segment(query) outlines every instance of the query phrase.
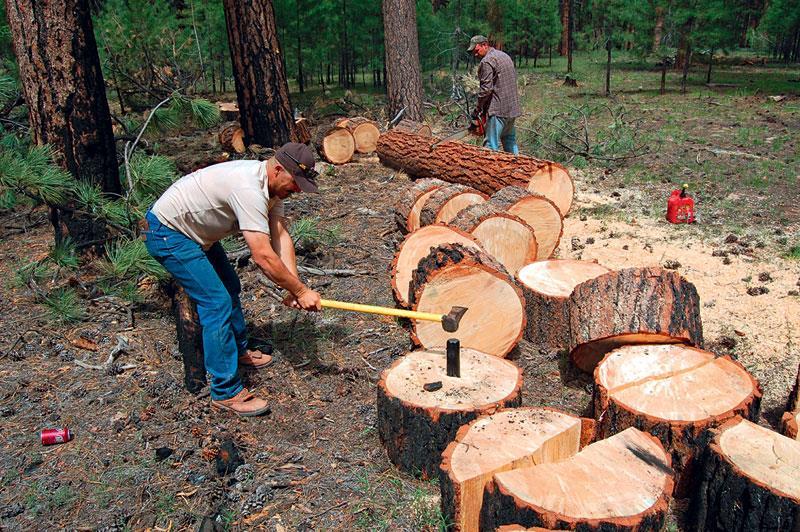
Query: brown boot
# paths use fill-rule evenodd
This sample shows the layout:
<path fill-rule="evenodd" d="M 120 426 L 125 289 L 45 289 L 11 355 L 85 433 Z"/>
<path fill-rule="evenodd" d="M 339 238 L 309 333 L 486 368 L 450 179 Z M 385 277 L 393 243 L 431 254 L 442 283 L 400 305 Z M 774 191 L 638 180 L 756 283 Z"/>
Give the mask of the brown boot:
<path fill-rule="evenodd" d="M 211 404 L 213 408 L 230 411 L 244 417 L 257 416 L 265 413 L 270 410 L 266 401 L 255 396 L 245 388 L 235 396 L 231 398 L 223 400 L 212 400 Z"/>
<path fill-rule="evenodd" d="M 257 369 L 261 369 L 270 365 L 273 360 L 272 356 L 257 350 L 247 350 L 246 354 L 241 355 L 238 359 L 240 365 Z"/>

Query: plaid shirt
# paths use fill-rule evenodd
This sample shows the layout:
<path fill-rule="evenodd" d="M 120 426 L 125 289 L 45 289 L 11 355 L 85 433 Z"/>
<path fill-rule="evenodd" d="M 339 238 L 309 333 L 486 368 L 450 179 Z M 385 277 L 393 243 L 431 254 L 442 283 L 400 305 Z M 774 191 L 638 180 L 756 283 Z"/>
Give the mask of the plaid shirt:
<path fill-rule="evenodd" d="M 487 116 L 498 116 L 502 118 L 515 118 L 521 115 L 519 99 L 516 84 L 516 74 L 513 61 L 508 54 L 492 47 L 481 61 L 478 70 L 478 75 L 480 82 L 480 91 L 478 97 L 478 108 L 487 111 Z"/>

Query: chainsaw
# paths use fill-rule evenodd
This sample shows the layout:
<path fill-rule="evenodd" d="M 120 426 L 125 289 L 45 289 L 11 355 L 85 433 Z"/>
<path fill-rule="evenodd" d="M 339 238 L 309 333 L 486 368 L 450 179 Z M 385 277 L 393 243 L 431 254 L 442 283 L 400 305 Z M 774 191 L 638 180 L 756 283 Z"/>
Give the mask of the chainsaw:
<path fill-rule="evenodd" d="M 480 136 L 484 136 L 487 117 L 485 113 L 480 113 L 476 118 L 470 117 L 471 122 L 467 128 L 458 131 L 439 140 L 431 145 L 430 150 L 431 151 L 440 144 L 444 142 L 460 140 L 468 135 Z"/>

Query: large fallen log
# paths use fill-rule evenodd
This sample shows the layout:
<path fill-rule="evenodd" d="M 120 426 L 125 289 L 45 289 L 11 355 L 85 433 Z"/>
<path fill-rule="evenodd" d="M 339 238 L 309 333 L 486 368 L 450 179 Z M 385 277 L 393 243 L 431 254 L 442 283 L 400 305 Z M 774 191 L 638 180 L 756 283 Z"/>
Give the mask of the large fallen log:
<path fill-rule="evenodd" d="M 439 222 L 448 223 L 459 213 L 469 206 L 483 203 L 487 201 L 489 196 L 471 187 L 455 184 L 447 184 L 434 191 L 426 200 L 420 211 L 420 225 L 424 226 Z"/>
<path fill-rule="evenodd" d="M 430 127 L 426 124 L 421 123 L 406 119 L 402 120 L 391 129 L 394 131 L 402 132 L 419 135 L 425 137 L 431 137 L 432 131 Z"/>
<path fill-rule="evenodd" d="M 792 531 L 800 530 L 800 442 L 791 439 L 746 420 L 736 418 L 711 432 L 713 438 L 706 452 L 702 480 L 690 508 L 689 529 L 700 532 L 710 531 L 729 532 Z"/>
<path fill-rule="evenodd" d="M 375 122 L 363 117 L 352 117 L 339 120 L 336 124 L 339 127 L 347 128 L 353 136 L 355 144 L 355 151 L 359 153 L 366 154 L 374 152 L 380 135 L 380 130 Z"/>
<path fill-rule="evenodd" d="M 536 260 L 538 249 L 537 239 L 534 229 L 519 217 L 504 211 L 488 203 L 479 203 L 466 208 L 459 213 L 448 224 L 465 231 L 476 237 L 486 252 L 503 265 L 510 274 L 515 275 L 524 266 Z"/>
<path fill-rule="evenodd" d="M 564 167 L 555 163 L 526 156 L 517 156 L 457 142 L 447 141 L 435 145 L 436 139 L 404 132 L 396 128 L 380 136 L 377 147 L 377 152 L 382 163 L 420 178 L 435 178 L 472 187 L 487 194 L 492 194 L 507 186 L 518 186 L 540 194 L 552 200 L 564 217 L 572 205 L 575 185 Z"/>
<path fill-rule="evenodd" d="M 658 531 L 664 525 L 673 484 L 669 458 L 656 438 L 633 427 L 609 438 L 592 443 L 571 458 L 495 474 L 493 481 L 486 486 L 481 514 L 481 530 L 493 530 L 502 524 L 514 524 L 573 530 L 632 531 Z"/>
<path fill-rule="evenodd" d="M 452 334 L 444 331 L 440 323 L 417 321 L 412 322 L 412 341 L 417 345 L 427 349 L 442 348 L 450 337 L 459 339 L 462 346 L 500 357 L 504 357 L 517 345 L 525 329 L 525 301 L 520 289 L 499 263 L 482 251 L 469 248 L 459 244 L 446 244 L 433 249 L 428 256 L 420 260 L 417 269 L 413 271 L 410 287 L 410 302 L 413 310 L 442 314 L 448 313 L 454 305 L 468 308 L 461 320 L 458 330 Z"/>
<path fill-rule="evenodd" d="M 563 229 L 563 221 L 560 211 L 552 201 L 541 195 L 519 187 L 505 187 L 491 196 L 490 203 L 510 213 L 520 217 L 534 229 L 536 235 L 538 247 L 537 260 L 543 260 L 551 258 L 559 244 Z"/>
<path fill-rule="evenodd" d="M 391 265 L 391 283 L 395 300 L 400 307 L 409 307 L 411 296 L 409 287 L 414 270 L 418 267 L 420 260 L 428 256 L 432 249 L 444 244 L 458 244 L 478 250 L 482 249 L 477 239 L 465 232 L 442 224 L 436 224 L 421 228 L 409 234 L 400 244 Z"/>
<path fill-rule="evenodd" d="M 796 440 L 800 440 L 800 366 L 798 366 L 798 373 L 795 383 L 788 400 L 786 410 L 782 418 L 782 432 L 788 437 Z"/>
<path fill-rule="evenodd" d="M 334 126 L 320 127 L 317 131 L 314 140 L 314 144 L 320 156 L 327 161 L 333 164 L 342 164 L 350 161 L 355 151 L 355 140 L 350 132 L 347 128 Z"/>
<path fill-rule="evenodd" d="M 690 495 L 692 490 L 700 480 L 696 465 L 706 443 L 705 433 L 709 429 L 719 426 L 738 415 L 751 420 L 757 420 L 762 395 L 757 381 L 738 363 L 727 357 L 716 357 L 713 353 L 681 345 L 641 345 L 623 347 L 609 353 L 595 369 L 594 409 L 597 438 L 605 438 L 632 426 L 657 436 L 672 458 L 672 466 L 675 471 L 675 496 L 683 498 Z"/>
<path fill-rule="evenodd" d="M 243 153 L 247 150 L 244 141 L 244 131 L 238 122 L 229 122 L 222 125 L 219 131 L 218 138 L 220 145 L 226 152 L 237 153 Z"/>
<path fill-rule="evenodd" d="M 682 343 L 702 347 L 703 339 L 699 297 L 695 286 L 673 271 L 653 267 L 649 268 L 631 268 L 608 273 L 586 281 L 575 287 L 569 299 L 570 339 L 569 347 L 572 361 L 583 371 L 592 372 L 597 363 L 610 351 L 624 345 Z"/>
<path fill-rule="evenodd" d="M 500 411 L 494 414 L 483 416 L 460 428 L 453 442 L 448 445 L 442 456 L 440 481 L 442 513 L 449 523 L 453 523 L 455 530 L 463 532 L 478 532 L 484 489 L 495 473 L 568 458 L 576 454 L 580 449 L 583 423 L 578 417 L 552 409 L 540 407 L 528 407 Z"/>
<path fill-rule="evenodd" d="M 490 414 L 501 408 L 519 406 L 521 401 L 522 371 L 511 362 L 469 349 L 462 348 L 460 358 L 460 377 L 448 376 L 446 358 L 443 351 L 414 351 L 396 361 L 382 373 L 377 389 L 378 434 L 390 460 L 403 471 L 426 478 L 435 478 L 438 474 L 442 453 L 462 425 L 484 414 Z M 439 382 L 440 388 L 426 385 Z"/>
<path fill-rule="evenodd" d="M 402 192 L 395 208 L 395 219 L 398 229 L 403 233 L 413 232 L 420 227 L 420 213 L 428 198 L 440 187 L 448 185 L 448 183 L 438 179 L 429 178 L 427 179 L 421 179 L 416 181 Z"/>
<path fill-rule="evenodd" d="M 569 298 L 574 288 L 580 283 L 612 271 L 596 262 L 561 259 L 535 262 L 522 268 L 517 275 L 525 296 L 527 320 L 525 338 L 530 341 L 544 348 L 553 350 L 567 348 L 570 340 L 569 319 Z"/>

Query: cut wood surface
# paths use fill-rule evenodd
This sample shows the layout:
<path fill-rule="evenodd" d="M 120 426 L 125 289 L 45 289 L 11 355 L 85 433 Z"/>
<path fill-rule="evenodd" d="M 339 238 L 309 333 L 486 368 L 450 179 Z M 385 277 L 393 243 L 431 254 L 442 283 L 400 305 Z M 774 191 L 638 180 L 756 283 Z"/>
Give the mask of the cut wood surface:
<path fill-rule="evenodd" d="M 239 110 L 237 102 L 217 102 L 217 106 L 220 112 L 220 117 L 225 121 L 238 121 L 239 117 Z"/>
<path fill-rule="evenodd" d="M 295 121 L 293 132 L 293 141 L 305 144 L 309 144 L 312 140 L 312 136 L 309 124 L 309 121 L 305 118 L 300 118 Z"/>
<path fill-rule="evenodd" d="M 529 407 L 501 411 L 488 416 L 482 416 L 459 430 L 453 442 L 448 445 L 442 456 L 440 483 L 443 515 L 461 532 L 477 532 L 485 485 L 495 473 L 563 459 L 573 456 L 580 450 L 582 423 L 578 417 L 552 409 L 540 407 Z"/>
<path fill-rule="evenodd" d="M 470 206 L 486 202 L 489 196 L 478 191 L 471 187 L 455 184 L 448 184 L 438 188 L 427 198 L 420 211 L 420 226 L 426 226 L 438 222 L 448 223 L 452 220 L 463 210 Z"/>
<path fill-rule="evenodd" d="M 519 187 L 505 187 L 491 196 L 489 202 L 503 210 L 520 217 L 534 229 L 536 235 L 538 247 L 537 260 L 544 260 L 550 258 L 559 244 L 563 229 L 563 222 L 561 214 L 557 206 L 550 200 L 544 196 Z"/>
<path fill-rule="evenodd" d="M 226 152 L 240 153 L 244 153 L 246 149 L 244 138 L 244 131 L 238 122 L 229 122 L 222 125 L 218 135 L 218 139 L 221 146 Z"/>
<path fill-rule="evenodd" d="M 536 260 L 538 251 L 537 238 L 533 228 L 518 216 L 506 212 L 488 203 L 480 203 L 465 208 L 460 212 L 448 223 L 452 226 L 465 231 L 475 236 L 488 254 L 498 260 L 510 274 L 515 275 L 524 266 Z"/>
<path fill-rule="evenodd" d="M 355 150 L 355 141 L 350 131 L 346 128 L 333 126 L 319 128 L 315 136 L 314 143 L 319 155 L 327 161 L 334 164 L 342 164 L 351 160 Z"/>
<path fill-rule="evenodd" d="M 773 531 L 800 531 L 800 442 L 791 439 L 746 420 L 736 418 L 711 431 L 713 437 L 705 457 L 703 480 L 692 500 L 690 519 L 691 530 L 728 532 Z"/>
<path fill-rule="evenodd" d="M 458 330 L 452 334 L 444 331 L 440 323 L 416 321 L 412 325 L 412 342 L 424 348 L 440 348 L 444 346 L 448 338 L 458 338 L 463 346 L 504 358 L 517 344 L 521 338 L 525 327 L 525 301 L 520 289 L 499 263 L 482 251 L 457 244 L 445 244 L 431 250 L 428 256 L 420 260 L 417 269 L 413 272 L 410 287 L 411 305 L 414 310 L 445 314 L 455 305 L 468 308 L 461 320 Z"/>
<path fill-rule="evenodd" d="M 592 443 L 571 458 L 495 474 L 493 482 L 487 485 L 481 515 L 482 530 L 491 530 L 502 524 L 585 530 L 659 531 L 664 524 L 673 484 L 669 457 L 655 437 L 632 427 L 607 439 Z"/>
<path fill-rule="evenodd" d="M 421 228 L 407 235 L 405 239 L 401 242 L 396 253 L 391 266 L 391 282 L 395 300 L 401 307 L 409 307 L 411 297 L 409 285 L 411 281 L 413 272 L 418 266 L 420 260 L 428 256 L 432 249 L 444 244 L 460 244 L 469 248 L 480 250 L 481 246 L 475 237 L 463 231 L 441 224 L 436 224 Z"/>
<path fill-rule="evenodd" d="M 404 132 L 407 133 L 414 134 L 425 137 L 431 137 L 432 131 L 429 125 L 405 119 L 402 120 L 392 128 L 392 131 Z"/>
<path fill-rule="evenodd" d="M 591 372 L 604 355 L 614 349 L 623 345 L 681 343 L 702 347 L 703 341 L 699 296 L 694 285 L 687 281 L 676 272 L 655 267 L 645 268 L 630 268 L 608 273 L 583 282 L 575 287 L 568 303 L 570 326 L 570 346 L 571 358 L 577 367 L 586 372 Z"/>
<path fill-rule="evenodd" d="M 527 323 L 525 335 L 526 339 L 548 349 L 562 349 L 568 347 L 570 339 L 568 306 L 569 298 L 574 288 L 580 283 L 611 271 L 607 268 L 595 262 L 566 259 L 537 261 L 522 268 L 517 275 L 525 295 L 527 319 Z"/>
<path fill-rule="evenodd" d="M 518 186 L 543 195 L 553 201 L 563 216 L 567 214 L 572 204 L 574 192 L 572 179 L 564 167 L 555 163 L 526 156 L 516 156 L 458 142 L 447 141 L 434 145 L 438 139 L 407 133 L 396 128 L 382 135 L 378 141 L 377 152 L 382 163 L 388 166 L 402 170 L 411 175 L 421 178 L 431 177 L 472 187 L 487 194 L 492 194 L 507 186 Z"/>
<path fill-rule="evenodd" d="M 800 440 L 800 367 L 799 365 L 796 381 L 788 399 L 786 411 L 782 418 L 782 428 L 783 434 L 796 440 Z"/>
<path fill-rule="evenodd" d="M 519 406 L 521 401 L 522 371 L 512 363 L 490 355 L 462 347 L 460 357 L 460 377 L 448 377 L 446 369 L 446 358 L 443 351 L 414 351 L 396 361 L 382 373 L 378 386 L 378 434 L 389 458 L 401 470 L 427 478 L 437 477 L 442 453 L 455 436 L 460 426 L 484 414 L 490 414 L 501 408 Z M 424 384 L 441 382 L 441 388 L 433 391 L 425 391 Z"/>
<path fill-rule="evenodd" d="M 656 435 L 672 457 L 672 465 L 676 475 L 676 497 L 686 497 L 699 480 L 696 465 L 705 443 L 705 432 L 737 416 L 757 420 L 762 395 L 757 381 L 738 363 L 727 357 L 716 357 L 713 353 L 681 345 L 638 345 L 622 347 L 611 352 L 600 362 L 595 370 L 594 412 L 598 422 L 596 428 L 599 438 L 607 437 L 632 426 Z"/>
<path fill-rule="evenodd" d="M 337 122 L 337 126 L 346 128 L 350 131 L 354 138 L 356 152 L 366 154 L 374 152 L 380 135 L 380 130 L 375 122 L 363 117 L 352 117 L 343 119 Z"/>
<path fill-rule="evenodd" d="M 403 233 L 413 232 L 420 227 L 420 213 L 425 203 L 432 193 L 441 187 L 448 184 L 440 179 L 427 178 L 417 180 L 402 192 L 395 208 L 395 218 L 398 229 Z"/>

